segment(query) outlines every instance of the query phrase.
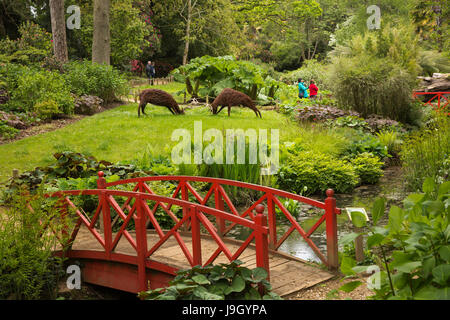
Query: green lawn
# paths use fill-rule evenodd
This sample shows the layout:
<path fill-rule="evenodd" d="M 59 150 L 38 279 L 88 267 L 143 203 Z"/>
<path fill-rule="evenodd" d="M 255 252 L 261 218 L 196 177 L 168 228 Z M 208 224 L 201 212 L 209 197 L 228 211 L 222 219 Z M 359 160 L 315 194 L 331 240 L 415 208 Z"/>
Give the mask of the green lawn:
<path fill-rule="evenodd" d="M 346 140 L 342 135 L 324 129 L 300 126 L 283 115 L 273 111 L 262 111 L 262 119 L 257 118 L 252 110 L 239 108 L 232 108 L 231 118 L 227 116 L 226 109 L 214 117 L 206 107 L 202 107 L 186 110 L 186 115 L 174 116 L 164 107 L 147 105 L 146 111 L 148 115 L 137 118 L 137 104 L 131 103 L 91 116 L 58 130 L 30 137 L 14 142 L 0 146 L 0 181 L 4 181 L 10 176 L 13 169 L 28 170 L 54 162 L 53 153 L 61 151 L 74 151 L 92 155 L 98 159 L 115 162 L 136 159 L 140 159 L 145 150 L 149 150 L 155 155 L 162 154 L 170 157 L 172 147 L 179 143 L 171 141 L 171 137 L 173 130 L 180 128 L 188 129 L 193 137 L 194 121 L 202 121 L 203 131 L 212 128 L 223 130 L 230 128 L 239 129 L 279 129 L 280 143 L 301 139 L 307 147 L 314 150 L 335 153 L 342 147 Z M 267 131 L 270 140 L 270 130 Z"/>

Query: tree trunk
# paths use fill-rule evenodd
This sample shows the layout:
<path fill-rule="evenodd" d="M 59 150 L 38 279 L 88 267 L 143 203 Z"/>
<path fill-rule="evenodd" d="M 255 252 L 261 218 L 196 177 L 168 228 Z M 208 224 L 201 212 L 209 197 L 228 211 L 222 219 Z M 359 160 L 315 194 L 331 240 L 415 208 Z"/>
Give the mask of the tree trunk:
<path fill-rule="evenodd" d="M 51 23 L 53 39 L 53 44 L 54 54 L 57 60 L 64 63 L 68 61 L 68 53 L 66 35 L 65 15 L 64 4 L 64 0 L 50 0 L 49 2 L 51 18 Z"/>
<path fill-rule="evenodd" d="M 187 64 L 189 49 L 189 48 L 190 29 L 192 10 L 192 5 L 191 0 L 186 0 L 188 1 L 187 6 L 187 17 L 186 24 L 185 43 L 185 47 L 183 57 L 183 65 L 185 65 Z"/>
<path fill-rule="evenodd" d="M 109 22 L 110 0 L 94 0 L 94 16 L 92 54 L 92 62 L 102 64 L 110 65 L 110 27 Z"/>

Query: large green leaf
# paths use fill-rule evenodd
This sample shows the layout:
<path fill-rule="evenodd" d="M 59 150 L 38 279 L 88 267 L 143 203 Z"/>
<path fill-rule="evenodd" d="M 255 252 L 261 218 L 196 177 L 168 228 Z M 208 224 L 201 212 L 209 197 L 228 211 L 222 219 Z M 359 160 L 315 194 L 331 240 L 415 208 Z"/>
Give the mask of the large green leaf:
<path fill-rule="evenodd" d="M 193 291 L 194 296 L 195 296 L 203 300 L 223 300 L 224 298 L 223 296 L 215 294 L 210 292 L 205 288 L 201 286 L 197 286 Z"/>
<path fill-rule="evenodd" d="M 439 186 L 439 188 L 438 192 L 439 196 L 444 196 L 446 194 L 450 193 L 450 181 L 447 181 L 443 183 Z"/>
<path fill-rule="evenodd" d="M 439 265 L 432 270 L 433 278 L 433 280 L 437 283 L 441 285 L 448 285 L 448 283 L 447 282 L 450 276 L 450 265 L 448 264 L 442 264 L 440 265 Z"/>
<path fill-rule="evenodd" d="M 377 198 L 374 203 L 372 209 L 372 216 L 373 224 L 376 225 L 380 218 L 384 215 L 385 211 L 385 199 L 383 198 Z"/>
<path fill-rule="evenodd" d="M 340 287 L 339 290 L 343 291 L 348 293 L 351 292 L 364 283 L 360 281 L 351 281 L 353 282 L 349 282 Z"/>
<path fill-rule="evenodd" d="M 448 264 L 450 261 L 450 245 L 445 245 L 447 246 L 443 246 L 438 250 L 439 254 L 443 260 L 445 260 Z"/>
<path fill-rule="evenodd" d="M 192 279 L 195 283 L 202 285 L 209 284 L 211 283 L 204 275 L 200 274 L 193 276 Z"/>
<path fill-rule="evenodd" d="M 252 270 L 253 278 L 256 280 L 260 281 L 266 279 L 268 275 L 267 271 L 263 268 L 259 267 Z"/>
<path fill-rule="evenodd" d="M 427 278 L 431 273 L 436 264 L 436 260 L 434 256 L 432 256 L 428 258 L 423 260 L 423 266 L 422 273 L 424 278 Z"/>
<path fill-rule="evenodd" d="M 426 178 L 423 184 L 422 189 L 424 193 L 430 193 L 434 192 L 435 188 L 436 188 L 436 184 L 434 180 L 435 179 L 431 177 L 427 177 L 429 178 Z"/>
<path fill-rule="evenodd" d="M 411 273 L 422 265 L 422 262 L 420 261 L 410 261 L 412 262 L 408 262 L 401 264 L 397 265 L 393 268 L 401 272 L 407 273 Z"/>
<path fill-rule="evenodd" d="M 365 226 L 367 222 L 366 217 L 362 212 L 354 211 L 352 211 L 351 214 L 351 218 L 352 222 L 357 228 L 361 228 Z"/>
<path fill-rule="evenodd" d="M 444 204 L 442 201 L 426 201 L 422 204 L 425 211 L 429 214 L 434 215 L 434 216 L 444 212 L 445 209 Z"/>
<path fill-rule="evenodd" d="M 420 289 L 413 297 L 416 300 L 450 300 L 450 288 L 448 287 L 439 289 L 431 285 L 429 285 Z"/>
<path fill-rule="evenodd" d="M 378 245 L 382 243 L 385 238 L 385 236 L 381 234 L 377 233 L 375 233 L 367 238 L 367 245 L 368 249 L 372 249 L 371 248 Z"/>
<path fill-rule="evenodd" d="M 236 275 L 233 279 L 231 284 L 224 292 L 225 295 L 227 295 L 233 292 L 239 292 L 243 291 L 246 285 L 244 280 L 243 279 L 240 275 Z"/>
<path fill-rule="evenodd" d="M 390 209 L 389 214 L 389 223 L 388 221 L 389 228 L 391 233 L 395 233 L 399 231 L 400 231 L 403 219 L 404 213 L 402 209 L 396 206 L 392 206 Z"/>
<path fill-rule="evenodd" d="M 341 264 L 340 268 L 342 273 L 346 275 L 353 275 L 355 274 L 355 270 L 354 272 L 352 268 L 356 266 L 356 262 L 353 258 L 344 256 L 341 260 Z"/>
<path fill-rule="evenodd" d="M 339 239 L 339 243 L 344 246 L 353 242 L 360 234 L 361 233 L 357 233 L 354 232 L 346 234 Z"/>

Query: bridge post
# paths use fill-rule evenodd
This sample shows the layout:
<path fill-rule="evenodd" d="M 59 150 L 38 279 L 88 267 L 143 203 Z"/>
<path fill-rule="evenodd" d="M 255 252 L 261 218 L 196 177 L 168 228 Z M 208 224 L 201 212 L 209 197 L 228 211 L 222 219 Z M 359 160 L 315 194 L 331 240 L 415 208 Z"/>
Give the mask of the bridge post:
<path fill-rule="evenodd" d="M 268 214 L 269 236 L 269 247 L 274 250 L 276 250 L 277 241 L 276 224 L 276 218 L 275 205 L 273 199 L 273 194 L 271 193 L 267 195 L 267 202 Z"/>
<path fill-rule="evenodd" d="M 215 208 L 219 210 L 224 211 L 224 201 L 222 197 L 218 188 L 217 184 L 214 190 L 215 204 Z M 218 229 L 218 233 L 221 238 L 224 236 L 225 230 L 225 220 L 221 217 L 216 217 L 216 221 Z"/>
<path fill-rule="evenodd" d="M 255 230 L 255 235 L 256 257 L 256 262 L 257 267 L 264 268 L 267 272 L 267 280 L 270 281 L 269 255 L 268 250 L 268 239 L 267 235 L 259 230 Z M 263 215 L 264 209 L 264 205 L 258 204 L 255 209 L 257 213 L 254 220 L 256 224 L 262 227 L 267 227 L 267 218 Z M 261 286 L 259 288 L 261 295 L 263 292 L 265 287 Z"/>
<path fill-rule="evenodd" d="M 326 228 L 327 252 L 328 268 L 332 270 L 336 270 L 339 266 L 338 255 L 338 246 L 337 227 L 336 204 L 336 200 L 334 197 L 334 190 L 328 189 L 326 192 L 327 197 L 325 200 L 325 206 Z"/>
<path fill-rule="evenodd" d="M 98 174 L 97 185 L 98 189 L 104 189 L 99 197 L 99 201 L 101 205 L 102 209 L 102 213 L 103 214 L 99 215 L 100 228 L 104 236 L 105 245 L 105 249 L 107 257 L 110 258 L 111 254 L 112 242 L 112 233 L 111 224 L 110 207 L 107 199 L 106 190 L 106 180 L 102 171 L 99 171 Z"/>
<path fill-rule="evenodd" d="M 193 257 L 193 261 L 194 265 L 202 265 L 201 241 L 200 228 L 200 224 L 197 215 L 197 210 L 195 206 L 191 206 L 189 210 L 190 211 L 191 221 L 192 246 Z"/>
<path fill-rule="evenodd" d="M 146 217 L 143 212 L 142 207 L 143 200 L 142 200 L 141 196 L 136 196 L 136 210 L 137 214 L 135 219 L 136 237 L 137 254 L 138 276 L 138 286 L 140 292 L 148 290 L 146 271 L 146 264 L 147 244 L 146 221 Z"/>
<path fill-rule="evenodd" d="M 184 180 L 180 180 L 181 188 L 181 196 L 182 200 L 187 201 L 189 201 L 188 189 L 186 185 L 186 181 Z M 189 214 L 188 212 L 188 208 L 184 207 L 182 209 L 183 213 L 183 217 L 184 217 Z M 182 227 L 183 230 L 187 231 L 189 228 L 188 222 L 186 220 L 186 222 Z"/>

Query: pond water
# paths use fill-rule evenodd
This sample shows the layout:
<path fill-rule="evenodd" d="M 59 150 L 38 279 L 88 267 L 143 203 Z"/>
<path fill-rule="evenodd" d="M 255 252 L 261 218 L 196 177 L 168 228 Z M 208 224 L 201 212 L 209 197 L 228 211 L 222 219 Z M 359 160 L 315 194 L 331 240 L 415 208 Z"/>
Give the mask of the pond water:
<path fill-rule="evenodd" d="M 336 200 L 338 208 L 353 207 L 365 207 L 368 212 L 375 198 L 382 196 L 387 198 L 387 207 L 393 204 L 400 205 L 407 194 L 403 186 L 403 179 L 400 167 L 390 167 L 385 170 L 385 175 L 377 185 L 362 186 L 354 190 L 353 194 L 336 194 Z M 307 243 L 297 231 L 293 231 L 283 244 L 279 248 L 278 250 L 292 255 L 301 259 L 313 262 L 321 262 Z M 302 211 L 297 220 L 302 228 L 307 232 L 316 222 L 325 211 L 306 205 L 302 205 Z M 312 234 L 310 238 L 321 251 L 326 254 L 326 246 L 325 223 L 321 223 L 323 224 Z M 347 215 L 344 211 L 338 218 L 338 239 L 347 234 L 354 231 L 352 224 L 348 219 Z M 237 226 L 228 234 L 236 239 L 243 240 L 247 239 L 251 232 L 248 229 Z M 277 222 L 277 231 L 278 239 L 291 227 L 290 223 L 284 219 L 279 219 Z M 379 225 L 383 225 L 387 223 L 387 214 L 380 221 Z M 324 201 L 324 197 L 311 197 L 319 201 Z M 341 250 L 343 246 L 339 246 Z"/>

